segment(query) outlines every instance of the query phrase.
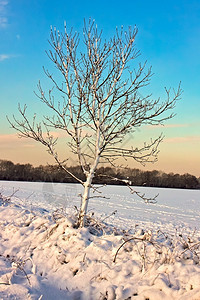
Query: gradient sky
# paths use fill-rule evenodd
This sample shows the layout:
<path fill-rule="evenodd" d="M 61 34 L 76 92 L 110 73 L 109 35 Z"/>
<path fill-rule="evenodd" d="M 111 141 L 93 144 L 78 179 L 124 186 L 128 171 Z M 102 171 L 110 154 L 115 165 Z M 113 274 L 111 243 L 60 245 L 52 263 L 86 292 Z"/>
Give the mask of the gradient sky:
<path fill-rule="evenodd" d="M 51 25 L 55 26 L 62 32 L 65 20 L 68 27 L 74 27 L 77 31 L 82 32 L 83 20 L 90 17 L 95 20 L 99 28 L 103 28 L 103 36 L 108 39 L 115 31 L 116 26 L 137 26 L 139 31 L 136 40 L 137 48 L 142 52 L 137 62 L 148 60 L 148 66 L 152 65 L 154 75 L 149 89 L 157 97 L 165 98 L 164 87 L 172 87 L 176 88 L 181 80 L 184 92 L 181 100 L 177 105 L 174 111 L 176 115 L 172 120 L 168 121 L 164 127 L 149 127 L 141 128 L 134 141 L 155 137 L 162 132 L 166 137 L 160 148 L 159 161 L 152 166 L 148 165 L 145 169 L 156 169 L 168 172 L 190 173 L 200 177 L 200 1 L 177 0 L 149 1 L 145 0 L 115 1 L 102 1 L 34 0 L 0 0 L 0 146 L 0 159 L 8 159 L 20 163 L 45 164 L 50 161 L 48 155 L 42 147 L 31 141 L 17 138 L 15 132 L 11 130 L 5 116 L 17 113 L 17 103 L 27 104 L 31 112 L 39 111 L 45 113 L 45 109 L 35 96 L 33 92 L 36 88 L 38 81 L 42 81 L 45 88 L 46 79 L 41 66 L 46 66 L 50 71 L 54 68 L 44 52 L 49 49 L 48 41 Z M 139 164 L 134 163 L 132 167 L 142 168 Z"/>

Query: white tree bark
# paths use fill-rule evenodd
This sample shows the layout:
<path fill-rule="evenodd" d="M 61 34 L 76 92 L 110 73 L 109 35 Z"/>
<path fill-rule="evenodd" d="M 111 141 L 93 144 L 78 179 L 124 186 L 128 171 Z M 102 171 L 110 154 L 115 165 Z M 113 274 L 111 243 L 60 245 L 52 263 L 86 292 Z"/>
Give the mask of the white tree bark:
<path fill-rule="evenodd" d="M 95 173 L 96 170 L 99 163 L 101 150 L 100 147 L 100 123 L 99 121 L 97 122 L 98 126 L 96 136 L 96 144 L 95 159 L 94 163 L 89 172 L 87 175 L 87 179 L 85 183 L 84 184 L 84 192 L 82 197 L 82 201 L 81 205 L 79 218 L 80 220 L 80 226 L 83 227 L 85 226 L 86 216 L 88 205 L 88 204 L 90 197 L 90 192 L 92 185 L 92 181 L 94 177 Z M 99 112 L 98 116 L 100 117 L 100 109 Z"/>

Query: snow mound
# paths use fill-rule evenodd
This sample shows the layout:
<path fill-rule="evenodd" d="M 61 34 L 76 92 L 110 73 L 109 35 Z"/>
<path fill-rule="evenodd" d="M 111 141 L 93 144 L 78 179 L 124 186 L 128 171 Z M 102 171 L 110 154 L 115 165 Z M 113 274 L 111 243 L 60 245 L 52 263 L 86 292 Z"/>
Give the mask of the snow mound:
<path fill-rule="evenodd" d="M 75 228 L 75 218 L 71 216 L 66 216 L 58 212 L 51 213 L 46 210 L 32 210 L 21 203 L 17 198 L 9 199 L 2 196 L 0 200 L 0 299 L 53 299 L 92 299 L 111 300 L 117 299 L 152 300 L 167 299 L 194 300 L 200 299 L 200 238 L 197 231 L 189 234 L 174 228 L 174 234 L 166 232 L 164 228 L 154 230 L 137 226 L 132 232 L 117 229 L 105 223 L 95 222 L 88 218 L 88 228 Z"/>

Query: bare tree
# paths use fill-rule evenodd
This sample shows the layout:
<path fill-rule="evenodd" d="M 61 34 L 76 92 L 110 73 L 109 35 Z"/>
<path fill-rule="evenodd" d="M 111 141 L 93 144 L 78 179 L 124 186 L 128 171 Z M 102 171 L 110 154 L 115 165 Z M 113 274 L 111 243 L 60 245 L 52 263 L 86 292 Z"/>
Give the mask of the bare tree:
<path fill-rule="evenodd" d="M 145 124 L 157 125 L 173 117 L 173 113 L 166 114 L 166 112 L 173 109 L 176 102 L 180 97 L 181 93 L 180 85 L 176 91 L 166 90 L 166 99 L 162 102 L 158 99 L 154 100 L 151 95 L 142 96 L 140 91 L 150 83 L 152 73 L 151 68 L 146 70 L 146 63 L 137 65 L 135 70 L 133 63 L 140 53 L 135 49 L 135 39 L 138 29 L 129 27 L 126 32 L 122 26 L 121 30 L 116 29 L 116 34 L 108 41 L 102 39 L 102 31 L 98 31 L 94 21 L 89 21 L 83 28 L 83 38 L 80 39 L 79 34 L 72 29 L 68 32 L 65 24 L 65 33 L 61 33 L 55 28 L 51 28 L 50 40 L 51 50 L 46 53 L 64 78 L 59 83 L 49 71 L 44 69 L 47 76 L 53 83 L 53 88 L 46 93 L 39 82 L 37 97 L 55 114 L 43 118 L 43 123 L 37 123 L 35 115 L 31 121 L 27 117 L 27 107 L 19 108 L 22 119 L 18 120 L 13 115 L 13 120 L 9 121 L 12 127 L 18 131 L 20 137 L 32 138 L 47 147 L 49 153 L 61 167 L 71 176 L 76 177 L 66 168 L 66 161 L 61 161 L 56 149 L 57 139 L 53 137 L 51 131 L 56 129 L 64 131 L 70 138 L 69 145 L 71 150 L 78 158 L 79 163 L 85 175 L 86 181 L 76 178 L 84 187 L 80 211 L 79 225 L 84 226 L 93 178 L 99 163 L 108 163 L 114 165 L 119 158 L 132 159 L 143 164 L 157 160 L 158 146 L 163 139 L 162 135 L 139 148 L 134 145 L 128 146 L 122 146 L 125 138 L 139 127 Z M 62 101 L 55 100 L 53 89 L 60 92 L 62 96 Z"/>

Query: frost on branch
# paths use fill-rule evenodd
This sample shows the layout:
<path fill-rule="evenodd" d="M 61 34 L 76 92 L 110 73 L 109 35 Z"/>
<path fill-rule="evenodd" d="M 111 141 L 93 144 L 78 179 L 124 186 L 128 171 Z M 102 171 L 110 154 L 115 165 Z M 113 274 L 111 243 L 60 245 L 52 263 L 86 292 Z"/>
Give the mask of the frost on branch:
<path fill-rule="evenodd" d="M 47 93 L 39 82 L 37 96 L 44 105 L 49 108 L 50 114 L 44 117 L 42 122 L 36 122 L 36 114 L 31 121 L 27 116 L 27 106 L 23 108 L 19 106 L 20 120 L 14 116 L 9 122 L 14 129 L 18 131 L 20 137 L 30 138 L 44 145 L 49 153 L 60 167 L 82 184 L 83 189 L 79 219 L 80 226 L 84 226 L 93 179 L 99 164 L 110 164 L 114 166 L 119 165 L 119 159 L 123 159 L 127 165 L 129 161 L 134 160 L 144 165 L 149 162 L 156 162 L 158 154 L 158 147 L 163 138 L 162 134 L 156 138 L 145 143 L 140 148 L 131 141 L 123 147 L 123 141 L 131 135 L 134 135 L 136 130 L 143 125 L 158 125 L 174 116 L 172 111 L 182 92 L 180 86 L 175 90 L 166 89 L 166 95 L 164 100 L 154 99 L 151 94 L 142 95 L 143 88 L 149 85 L 152 75 L 152 69 L 146 67 L 146 62 L 142 64 L 136 61 L 140 53 L 135 46 L 135 39 L 138 32 L 137 28 L 129 27 L 127 31 L 122 28 L 116 31 L 115 35 L 107 41 L 102 38 L 102 31 L 98 31 L 93 20 L 84 24 L 82 37 L 76 32 L 65 27 L 64 34 L 52 27 L 49 41 L 51 48 L 47 53 L 61 77 L 61 81 L 57 80 L 57 76 L 44 68 L 45 73 L 54 86 Z M 65 134 L 68 148 L 62 152 L 69 149 L 77 158 L 85 177 L 85 181 L 83 181 L 68 170 L 67 165 L 67 158 L 63 162 L 57 149 L 57 139 L 51 132 L 60 131 Z"/>

